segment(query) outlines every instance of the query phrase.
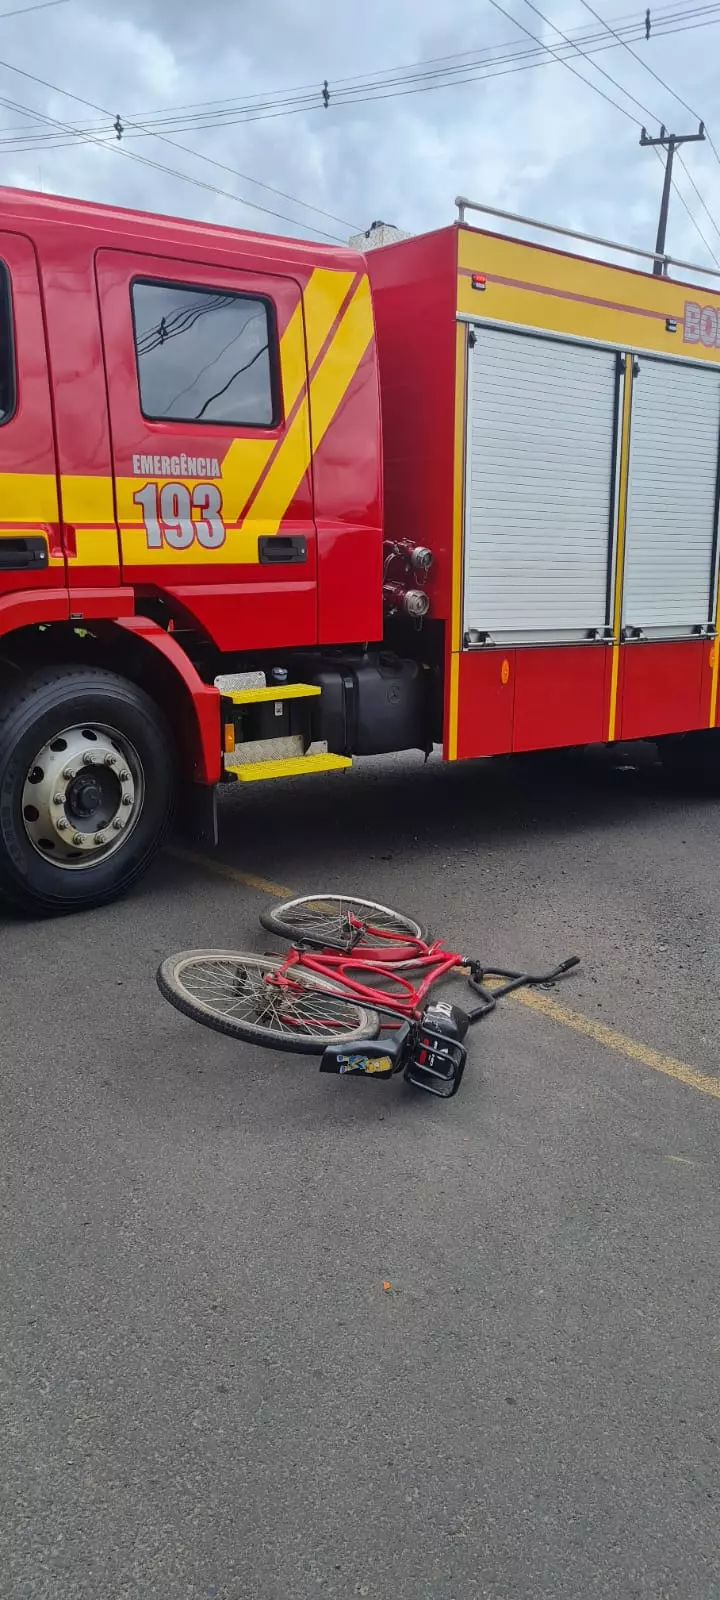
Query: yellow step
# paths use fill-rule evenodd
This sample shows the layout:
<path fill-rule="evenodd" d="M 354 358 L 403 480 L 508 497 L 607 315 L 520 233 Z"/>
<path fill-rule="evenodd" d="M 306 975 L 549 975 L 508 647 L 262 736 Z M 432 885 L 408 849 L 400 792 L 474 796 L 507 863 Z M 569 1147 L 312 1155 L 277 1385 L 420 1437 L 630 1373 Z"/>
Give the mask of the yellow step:
<path fill-rule="evenodd" d="M 240 782 L 253 782 L 347 769 L 352 765 L 350 758 L 328 753 L 320 753 L 285 759 L 232 764 L 225 763 L 225 773 L 234 775 Z"/>
<path fill-rule="evenodd" d="M 221 691 L 224 698 L 237 705 L 249 705 L 261 703 L 316 697 L 322 693 L 319 686 L 292 683 L 280 686 L 272 686 L 257 688 Z"/>

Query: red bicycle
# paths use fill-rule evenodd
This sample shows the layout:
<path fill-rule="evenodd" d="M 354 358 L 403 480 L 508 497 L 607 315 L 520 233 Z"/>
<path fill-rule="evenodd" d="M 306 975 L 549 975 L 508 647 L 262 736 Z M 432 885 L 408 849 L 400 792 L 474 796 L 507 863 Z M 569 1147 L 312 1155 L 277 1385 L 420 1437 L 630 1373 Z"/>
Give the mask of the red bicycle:
<path fill-rule="evenodd" d="M 321 1071 L 387 1078 L 400 1071 L 417 1087 L 447 1099 L 458 1090 L 467 1057 L 463 1042 L 468 1027 L 490 1012 L 502 996 L 523 985 L 550 984 L 579 963 L 575 956 L 546 973 L 536 975 L 498 968 L 484 968 L 475 960 L 449 950 L 438 940 L 429 942 L 422 927 L 413 919 L 384 905 L 350 896 L 317 894 L 291 900 L 260 915 L 261 926 L 291 945 L 285 957 L 223 950 L 186 950 L 164 960 L 156 977 L 164 997 L 185 1015 L 226 1035 L 288 1052 L 322 1055 Z M 462 973 L 481 1000 L 469 1012 L 440 1000 L 425 1004 L 432 986 L 453 973 Z M 488 988 L 488 978 L 502 980 Z"/>

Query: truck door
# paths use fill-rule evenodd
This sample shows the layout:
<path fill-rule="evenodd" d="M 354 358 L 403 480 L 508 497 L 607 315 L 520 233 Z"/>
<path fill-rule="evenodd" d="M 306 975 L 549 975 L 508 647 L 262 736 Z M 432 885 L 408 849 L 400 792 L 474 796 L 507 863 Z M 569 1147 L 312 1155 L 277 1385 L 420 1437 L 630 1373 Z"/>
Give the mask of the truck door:
<path fill-rule="evenodd" d="M 200 629 L 223 651 L 315 644 L 317 637 L 316 535 L 313 517 L 305 344 L 301 292 L 294 279 L 102 249 L 95 260 L 107 379 L 117 514 L 124 581 L 166 599 L 174 613 Z"/>
<path fill-rule="evenodd" d="M 0 232 L 0 541 L 0 613 L 12 605 L 12 592 L 57 590 L 57 616 L 67 615 L 65 560 L 61 530 L 48 364 L 36 253 L 30 238 L 10 232 Z"/>

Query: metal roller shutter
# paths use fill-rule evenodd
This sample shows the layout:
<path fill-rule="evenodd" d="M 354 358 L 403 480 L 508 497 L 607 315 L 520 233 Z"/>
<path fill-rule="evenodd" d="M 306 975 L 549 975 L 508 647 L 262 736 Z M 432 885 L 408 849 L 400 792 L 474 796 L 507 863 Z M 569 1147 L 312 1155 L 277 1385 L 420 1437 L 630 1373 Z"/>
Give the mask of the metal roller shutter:
<path fill-rule="evenodd" d="M 619 362 L 615 352 L 492 328 L 478 327 L 469 362 L 468 423 L 464 582 L 464 628 L 520 640 L 545 634 L 575 636 L 606 625 L 614 488 Z"/>
<path fill-rule="evenodd" d="M 641 357 L 633 381 L 628 497 L 626 522 L 623 620 L 626 626 L 649 630 L 678 629 L 684 632 L 708 622 L 714 609 L 713 578 L 720 415 L 720 375 L 717 371 Z"/>

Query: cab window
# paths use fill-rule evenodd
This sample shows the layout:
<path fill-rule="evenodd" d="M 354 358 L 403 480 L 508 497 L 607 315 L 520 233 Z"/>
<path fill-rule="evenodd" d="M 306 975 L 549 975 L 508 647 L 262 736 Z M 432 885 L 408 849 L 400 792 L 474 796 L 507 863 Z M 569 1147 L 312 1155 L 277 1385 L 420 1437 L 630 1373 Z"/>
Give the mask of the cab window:
<path fill-rule="evenodd" d="M 245 427 L 273 427 L 278 420 L 274 318 L 271 303 L 258 296 L 160 282 L 136 281 L 131 288 L 134 331 L 141 409 L 147 419 Z"/>

